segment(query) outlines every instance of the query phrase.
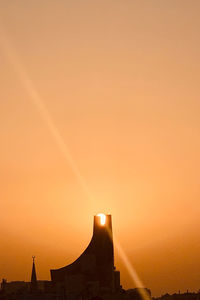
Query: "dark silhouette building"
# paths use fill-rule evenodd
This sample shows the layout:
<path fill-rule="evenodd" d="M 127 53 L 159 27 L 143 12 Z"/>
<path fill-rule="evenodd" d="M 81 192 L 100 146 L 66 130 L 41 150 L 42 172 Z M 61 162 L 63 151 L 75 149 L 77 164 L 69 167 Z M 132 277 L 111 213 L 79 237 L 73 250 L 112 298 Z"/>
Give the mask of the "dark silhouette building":
<path fill-rule="evenodd" d="M 71 294 L 88 295 L 86 294 L 97 295 L 104 293 L 115 293 L 121 289 L 120 282 L 120 273 L 115 270 L 114 263 L 113 236 L 112 238 L 112 222 L 111 215 L 98 215 L 94 217 L 93 236 L 88 246 L 78 259 L 71 264 L 59 269 L 51 270 L 51 279 L 56 288 L 65 294 L 70 296 Z"/>
<path fill-rule="evenodd" d="M 2 281 L 0 293 L 0 300 L 96 300 L 151 300 L 151 294 L 149 290 L 144 289 L 123 290 L 120 284 L 120 272 L 115 270 L 114 261 L 114 252 L 112 230 L 112 220 L 111 215 L 106 215 L 100 214 L 95 216 L 94 215 L 93 235 L 89 244 L 85 251 L 73 263 L 59 269 L 50 270 L 51 276 L 51 281 L 41 280 L 37 280 L 35 262 L 35 257 L 33 257 L 31 280 L 30 282 L 8 282 L 5 280 Z M 143 297 L 144 294 L 149 296 L 147 297 Z"/>

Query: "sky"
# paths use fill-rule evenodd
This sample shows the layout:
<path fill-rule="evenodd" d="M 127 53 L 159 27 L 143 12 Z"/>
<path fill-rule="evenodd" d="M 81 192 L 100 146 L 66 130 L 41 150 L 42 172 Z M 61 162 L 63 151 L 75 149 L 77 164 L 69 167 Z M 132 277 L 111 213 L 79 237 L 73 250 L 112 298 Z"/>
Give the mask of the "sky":
<path fill-rule="evenodd" d="M 200 59 L 200 35 L 199 0 L 100 0 L 55 0 L 14 0 L 10 1 L 0 0 L 0 222 L 1 232 L 0 255 L 0 279 L 15 280 L 30 280 L 32 255 L 36 256 L 37 275 L 39 279 L 50 279 L 50 269 L 65 266 L 77 258 L 89 243 L 92 234 L 93 216 L 100 212 L 112 214 L 114 238 L 121 246 L 146 287 L 150 288 L 154 296 L 186 290 L 197 291 L 199 287 L 200 216 L 200 116 Z M 126 288 L 134 288 L 134 283 L 115 248 L 115 264 L 121 272 L 122 285 Z"/>

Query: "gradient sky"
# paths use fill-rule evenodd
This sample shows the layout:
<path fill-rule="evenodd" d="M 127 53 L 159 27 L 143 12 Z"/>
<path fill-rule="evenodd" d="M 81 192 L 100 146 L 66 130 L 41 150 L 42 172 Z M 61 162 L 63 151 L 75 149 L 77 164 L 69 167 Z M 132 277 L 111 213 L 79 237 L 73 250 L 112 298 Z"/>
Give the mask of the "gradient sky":
<path fill-rule="evenodd" d="M 86 247 L 92 234 L 93 215 L 100 212 L 112 213 L 114 236 L 120 243 L 145 285 L 156 295 L 164 293 L 199 289 L 200 251 L 200 137 L 200 33 L 200 0 L 78 0 L 18 0 L 0 0 L 0 224 L 1 230 L 0 253 L 0 280 L 4 277 L 10 280 L 30 280 L 31 256 L 36 255 L 38 279 L 50 279 L 49 269 L 63 266 L 73 261 Z M 63 154 L 63 147 L 31 97 L 30 91 L 27 87 L 27 79 L 31 81 L 55 126 L 73 159 L 70 163 Z M 121 279 L 124 288 L 135 287 L 116 251 L 115 255 L 116 265 L 121 271 Z M 81 175 L 77 177 L 73 170 L 74 162 Z M 27 77 L 21 74 L 20 68 L 26 70 Z"/>

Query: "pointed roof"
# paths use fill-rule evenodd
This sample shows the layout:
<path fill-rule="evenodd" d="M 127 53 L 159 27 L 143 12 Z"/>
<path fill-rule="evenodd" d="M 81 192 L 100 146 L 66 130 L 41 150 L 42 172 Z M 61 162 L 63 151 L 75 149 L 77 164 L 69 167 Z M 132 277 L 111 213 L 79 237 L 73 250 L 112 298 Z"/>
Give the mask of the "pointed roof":
<path fill-rule="evenodd" d="M 32 268 L 31 281 L 31 287 L 33 290 L 37 288 L 37 278 L 36 274 L 35 261 L 35 256 L 32 256 L 33 262 Z"/>

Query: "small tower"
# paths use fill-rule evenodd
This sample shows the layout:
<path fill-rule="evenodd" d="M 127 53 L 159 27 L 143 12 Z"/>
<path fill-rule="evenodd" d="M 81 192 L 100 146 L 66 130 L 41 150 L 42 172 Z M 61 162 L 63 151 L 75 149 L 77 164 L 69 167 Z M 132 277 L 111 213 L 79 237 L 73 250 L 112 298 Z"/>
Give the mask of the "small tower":
<path fill-rule="evenodd" d="M 37 279 L 35 265 L 35 256 L 32 256 L 33 262 L 32 268 L 31 281 L 31 291 L 33 292 L 37 290 Z"/>

